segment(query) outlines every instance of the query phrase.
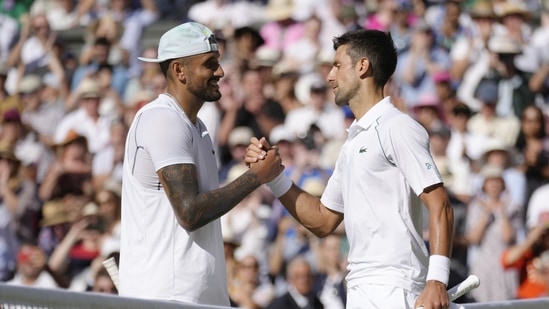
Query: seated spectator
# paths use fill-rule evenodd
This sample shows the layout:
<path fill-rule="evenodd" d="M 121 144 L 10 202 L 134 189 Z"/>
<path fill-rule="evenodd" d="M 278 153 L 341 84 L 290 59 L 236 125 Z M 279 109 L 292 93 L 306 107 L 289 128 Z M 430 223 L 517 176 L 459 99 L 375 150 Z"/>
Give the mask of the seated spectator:
<path fill-rule="evenodd" d="M 100 255 L 100 241 L 105 229 L 103 218 L 99 214 L 98 206 L 93 202 L 89 202 L 81 208 L 79 215 L 73 222 L 70 229 L 62 240 L 53 251 L 48 263 L 50 271 L 62 280 L 64 287 L 83 292 L 91 279 L 87 275 L 94 259 Z"/>
<path fill-rule="evenodd" d="M 263 282 L 260 273 L 258 260 L 252 253 L 239 259 L 237 264 L 235 277 L 232 282 L 229 283 L 229 293 L 232 304 L 241 308 L 254 309 L 264 308 L 274 300 L 274 288 L 270 282 Z"/>
<path fill-rule="evenodd" d="M 44 288 L 49 289 L 58 288 L 57 284 L 53 278 L 46 269 L 47 258 L 42 249 L 34 243 L 30 242 L 26 242 L 21 245 L 17 258 L 17 271 L 14 278 L 6 283 L 8 284 L 15 285 L 38 288 Z"/>
<path fill-rule="evenodd" d="M 68 209 L 63 200 L 59 199 L 57 200 L 46 201 L 42 207 L 42 219 L 40 223 L 40 230 L 38 240 L 39 245 L 49 258 L 54 250 L 66 235 L 71 226 L 71 218 Z"/>
<path fill-rule="evenodd" d="M 275 298 L 266 308 L 269 309 L 288 309 L 311 308 L 317 309 L 324 308 L 324 306 L 317 295 L 313 294 L 313 272 L 310 264 L 304 259 L 300 257 L 296 257 L 290 261 L 287 269 L 286 276 L 288 283 L 287 292 L 282 295 Z"/>
<path fill-rule="evenodd" d="M 62 143 L 68 135 L 70 131 L 74 131 L 80 135 L 86 137 L 88 143 L 89 151 L 94 154 L 103 149 L 110 143 L 110 133 L 111 117 L 100 113 L 100 104 L 103 97 L 98 80 L 91 78 L 86 78 L 79 86 L 74 95 L 78 103 L 76 109 L 66 114 L 61 120 L 55 132 L 54 139 L 54 143 Z"/>
<path fill-rule="evenodd" d="M 92 292 L 98 293 L 113 294 L 118 294 L 118 292 L 108 272 L 105 268 L 101 268 L 95 275 L 93 282 L 93 285 L 90 290 Z"/>
<path fill-rule="evenodd" d="M 91 185 L 91 177 L 92 165 L 91 156 L 88 149 L 87 139 L 71 130 L 63 142 L 56 145 L 56 159 L 50 167 L 44 179 L 39 188 L 39 197 L 44 201 L 60 198 L 69 193 L 78 195 L 85 194 L 90 194 Z M 88 181 L 90 185 L 88 189 Z"/>

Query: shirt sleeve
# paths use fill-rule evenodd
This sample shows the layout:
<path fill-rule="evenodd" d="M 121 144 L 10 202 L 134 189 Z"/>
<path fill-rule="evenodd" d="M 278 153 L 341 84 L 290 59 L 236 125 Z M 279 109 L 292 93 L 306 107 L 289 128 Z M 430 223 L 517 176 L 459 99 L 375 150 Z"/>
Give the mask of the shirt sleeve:
<path fill-rule="evenodd" d="M 434 160 L 430 152 L 429 139 L 427 132 L 421 125 L 406 115 L 398 116 L 390 120 L 399 122 L 393 125 L 387 126 L 392 129 L 387 130 L 388 138 L 382 139 L 390 143 L 384 148 L 389 149 L 389 155 L 393 160 L 394 164 L 398 167 L 410 185 L 412 189 L 418 196 L 423 193 L 424 189 L 438 183 L 442 183 L 442 179 Z"/>
<path fill-rule="evenodd" d="M 141 146 L 149 155 L 156 171 L 169 165 L 189 163 L 194 165 L 193 154 L 193 139 L 191 129 L 176 111 L 168 107 L 163 108 L 155 108 L 150 110 L 143 114 L 137 128 L 137 144 Z"/>

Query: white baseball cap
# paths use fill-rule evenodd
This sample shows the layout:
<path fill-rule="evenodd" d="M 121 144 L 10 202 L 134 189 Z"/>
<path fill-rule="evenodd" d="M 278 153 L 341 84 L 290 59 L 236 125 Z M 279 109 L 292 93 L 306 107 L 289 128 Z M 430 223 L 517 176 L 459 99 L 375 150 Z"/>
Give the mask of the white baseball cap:
<path fill-rule="evenodd" d="M 187 22 L 172 28 L 163 34 L 160 39 L 158 49 L 158 54 L 157 58 L 152 58 L 138 57 L 139 60 L 146 62 L 160 63 L 167 60 L 191 56 L 218 50 L 218 44 L 212 31 L 200 23 L 192 22 Z"/>

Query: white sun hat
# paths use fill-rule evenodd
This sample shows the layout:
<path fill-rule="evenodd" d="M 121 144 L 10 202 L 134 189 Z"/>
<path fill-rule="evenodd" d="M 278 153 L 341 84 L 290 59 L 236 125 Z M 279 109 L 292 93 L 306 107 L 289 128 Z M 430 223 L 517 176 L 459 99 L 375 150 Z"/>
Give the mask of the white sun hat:
<path fill-rule="evenodd" d="M 210 29 L 199 23 L 193 22 L 187 22 L 174 27 L 163 34 L 160 39 L 158 49 L 158 54 L 157 58 L 152 58 L 138 57 L 139 61 L 158 63 L 171 59 L 174 59 L 201 54 L 218 50 L 218 44 L 213 33 Z"/>

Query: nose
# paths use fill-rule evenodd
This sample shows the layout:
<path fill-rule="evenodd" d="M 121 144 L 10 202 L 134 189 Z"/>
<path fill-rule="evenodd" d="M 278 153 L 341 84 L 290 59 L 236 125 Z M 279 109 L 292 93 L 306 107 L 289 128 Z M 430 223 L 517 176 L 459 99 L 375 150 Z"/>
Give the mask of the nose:
<path fill-rule="evenodd" d="M 326 79 L 328 83 L 328 84 L 332 85 L 335 80 L 335 67 L 332 67 L 332 68 L 328 74 L 326 78 Z"/>
<path fill-rule="evenodd" d="M 225 73 L 221 65 L 219 65 L 217 69 L 214 74 L 214 75 L 219 77 L 220 78 L 224 77 Z"/>

